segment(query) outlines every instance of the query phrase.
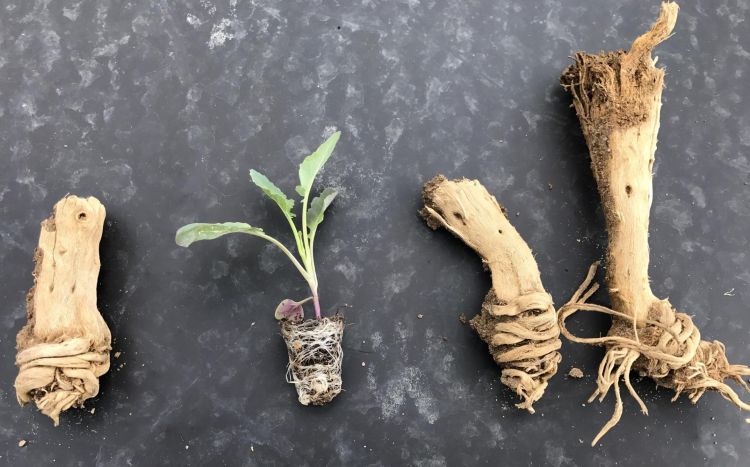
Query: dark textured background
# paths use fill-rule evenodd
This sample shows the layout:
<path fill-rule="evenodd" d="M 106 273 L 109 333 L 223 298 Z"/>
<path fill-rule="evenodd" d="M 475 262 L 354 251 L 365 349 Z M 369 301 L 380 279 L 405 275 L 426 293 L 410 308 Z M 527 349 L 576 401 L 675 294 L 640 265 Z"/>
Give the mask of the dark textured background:
<path fill-rule="evenodd" d="M 0 465 L 269 465 L 461 465 L 474 464 L 627 465 L 638 463 L 744 465 L 750 455 L 750 426 L 742 413 L 715 394 L 707 394 L 696 407 L 647 381 L 636 384 L 651 412 L 644 418 L 629 397 L 622 421 L 595 449 L 587 444 L 612 412 L 613 400 L 586 405 L 602 350 L 564 343 L 562 368 L 533 415 L 518 411 L 484 345 L 457 317 L 476 313 L 490 282 L 477 257 L 445 232 L 430 232 L 417 216 L 421 184 L 436 173 L 479 178 L 511 212 L 511 219 L 535 252 L 546 285 L 559 305 L 578 287 L 588 265 L 604 253 L 606 237 L 581 132 L 557 79 L 573 51 L 624 48 L 656 18 L 657 1 L 563 1 L 313 1 L 1 0 L 0 5 L 0 331 Z M 747 251 L 750 221 L 750 3 L 746 0 L 684 1 L 674 37 L 657 49 L 661 64 L 667 67 L 651 229 L 653 287 L 693 317 L 707 339 L 722 338 L 732 361 L 750 363 L 750 258 Z M 86 404 L 97 412 L 71 410 L 58 428 L 32 408 L 18 408 L 13 389 L 15 335 L 25 321 L 24 294 L 31 284 L 32 256 L 40 224 L 56 200 L 69 192 L 99 197 L 107 207 L 98 302 L 121 356 L 103 379 L 101 395 Z M 343 137 L 321 180 L 342 190 L 320 231 L 317 248 L 323 306 L 328 311 L 348 303 L 343 392 L 328 408 L 302 408 L 284 377 L 286 355 L 272 311 L 281 298 L 305 296 L 304 284 L 279 253 L 258 239 L 234 237 L 182 249 L 173 244 L 174 229 L 190 221 L 247 221 L 286 236 L 284 218 L 248 183 L 247 169 L 258 168 L 290 193 L 296 183 L 296 165 L 335 128 L 343 130 Z M 592 336 L 607 329 L 607 319 L 580 320 L 581 328 Z M 583 369 L 587 378 L 573 381 L 563 375 L 574 365 Z"/>

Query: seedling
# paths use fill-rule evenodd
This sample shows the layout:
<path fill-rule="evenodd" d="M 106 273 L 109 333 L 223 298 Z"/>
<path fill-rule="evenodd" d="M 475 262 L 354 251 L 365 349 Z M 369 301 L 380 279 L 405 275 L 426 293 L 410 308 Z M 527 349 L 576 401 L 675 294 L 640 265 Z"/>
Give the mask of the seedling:
<path fill-rule="evenodd" d="M 281 321 L 282 332 L 289 351 L 289 369 L 287 379 L 297 387 L 300 402 L 306 405 L 310 403 L 318 405 L 327 403 L 341 391 L 341 341 L 344 323 L 342 317 L 322 318 L 318 288 L 319 284 L 314 258 L 314 243 L 317 231 L 324 218 L 324 213 L 338 194 L 334 188 L 326 188 L 317 196 L 311 199 L 312 185 L 317 175 L 331 155 L 340 137 L 341 132 L 335 132 L 314 152 L 305 158 L 299 167 L 299 183 L 294 191 L 300 196 L 302 207 L 300 229 L 295 221 L 294 201 L 264 175 L 256 170 L 250 170 L 250 180 L 279 207 L 290 227 L 297 251 L 297 256 L 279 240 L 265 233 L 261 228 L 240 222 L 214 223 L 196 223 L 185 225 L 176 232 L 176 243 L 186 248 L 196 241 L 216 239 L 230 233 L 242 233 L 262 238 L 279 248 L 287 257 L 308 285 L 311 296 L 301 300 L 284 299 L 276 308 L 275 317 Z M 309 301 L 313 303 L 315 320 L 303 321 L 304 316 L 303 305 Z"/>

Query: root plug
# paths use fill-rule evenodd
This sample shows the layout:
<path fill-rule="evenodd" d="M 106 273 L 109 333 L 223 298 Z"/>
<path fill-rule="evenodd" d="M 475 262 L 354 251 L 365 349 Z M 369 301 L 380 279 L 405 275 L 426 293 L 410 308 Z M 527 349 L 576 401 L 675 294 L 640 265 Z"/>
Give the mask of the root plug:
<path fill-rule="evenodd" d="M 281 321 L 281 328 L 282 336 L 287 345 L 289 361 L 287 372 L 287 382 L 295 385 L 297 389 L 299 402 L 303 405 L 323 405 L 328 403 L 340 393 L 342 388 L 342 371 L 343 351 L 341 345 L 345 323 L 343 317 L 335 316 L 331 318 L 326 317 L 319 320 L 307 320 L 296 323 L 288 320 Z"/>

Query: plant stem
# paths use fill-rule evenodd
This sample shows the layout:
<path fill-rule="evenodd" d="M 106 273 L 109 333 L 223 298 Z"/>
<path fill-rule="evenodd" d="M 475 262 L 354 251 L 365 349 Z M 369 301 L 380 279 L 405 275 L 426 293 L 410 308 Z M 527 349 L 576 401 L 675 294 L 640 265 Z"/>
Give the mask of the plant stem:
<path fill-rule="evenodd" d="M 307 207 L 309 196 L 309 190 L 303 200 L 302 226 L 303 238 L 303 243 L 305 246 L 306 255 L 303 259 L 306 271 L 310 278 L 308 282 L 312 293 L 316 319 L 321 319 L 321 312 L 317 287 L 318 287 L 318 283 L 314 261 L 313 246 L 315 231 L 309 232 L 308 231 L 306 219 L 307 219 Z"/>
<path fill-rule="evenodd" d="M 313 296 L 313 301 L 316 319 L 321 319 L 321 313 L 318 294 L 317 295 L 317 291 L 314 291 Z"/>
<path fill-rule="evenodd" d="M 291 228 L 299 255 L 303 262 L 306 262 L 306 258 L 307 254 L 297 229 L 296 230 L 296 225 L 291 217 L 287 215 L 286 217 Z"/>
<path fill-rule="evenodd" d="M 312 274 L 311 277 L 308 281 L 308 285 L 310 288 L 311 293 L 314 306 L 315 314 L 316 319 L 321 319 L 321 313 L 319 299 L 317 278 Z"/>
<path fill-rule="evenodd" d="M 308 205 L 309 193 L 309 189 L 303 198 L 302 207 L 302 242 L 305 249 L 305 255 L 308 260 L 312 259 L 311 258 L 310 251 L 310 242 L 308 237 L 307 218 Z"/>
<path fill-rule="evenodd" d="M 575 55 L 575 62 L 562 74 L 561 83 L 573 96 L 573 100 L 589 150 L 592 169 L 602 202 L 609 240 L 608 244 L 606 280 L 614 309 L 633 318 L 635 324 L 642 326 L 654 306 L 661 301 L 652 292 L 648 275 L 650 257 L 648 243 L 649 220 L 653 190 L 652 176 L 660 118 L 661 100 L 665 71 L 654 66 L 656 62 L 651 56 L 652 49 L 670 36 L 675 24 L 678 8 L 676 3 L 662 3 L 659 17 L 650 30 L 636 39 L 628 52 L 615 55 L 608 53 L 593 55 L 581 52 Z"/>
<path fill-rule="evenodd" d="M 310 233 L 309 242 L 309 252 L 308 250 L 309 264 L 308 271 L 317 283 L 317 278 L 316 269 L 314 261 L 314 245 L 315 235 L 316 231 L 314 230 Z"/>

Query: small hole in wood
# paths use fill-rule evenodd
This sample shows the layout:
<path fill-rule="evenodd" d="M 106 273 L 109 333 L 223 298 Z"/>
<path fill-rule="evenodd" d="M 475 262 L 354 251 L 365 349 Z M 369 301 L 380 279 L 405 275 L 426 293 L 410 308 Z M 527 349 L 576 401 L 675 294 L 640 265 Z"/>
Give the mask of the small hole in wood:
<path fill-rule="evenodd" d="M 500 228 L 498 231 L 499 234 L 502 234 L 503 232 Z"/>
<path fill-rule="evenodd" d="M 456 218 L 460 220 L 463 219 L 462 214 L 458 212 L 454 212 L 453 214 Z"/>
<path fill-rule="evenodd" d="M 86 220 L 87 216 L 85 212 L 82 212 L 78 214 L 78 220 L 82 220 L 80 221 Z"/>
<path fill-rule="evenodd" d="M 632 187 L 629 185 L 627 185 L 625 189 L 627 195 L 630 196 L 632 192 Z"/>

